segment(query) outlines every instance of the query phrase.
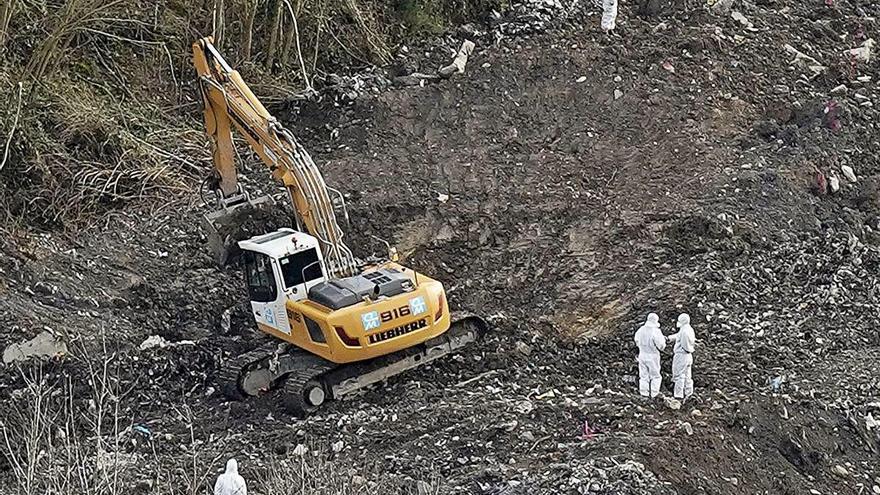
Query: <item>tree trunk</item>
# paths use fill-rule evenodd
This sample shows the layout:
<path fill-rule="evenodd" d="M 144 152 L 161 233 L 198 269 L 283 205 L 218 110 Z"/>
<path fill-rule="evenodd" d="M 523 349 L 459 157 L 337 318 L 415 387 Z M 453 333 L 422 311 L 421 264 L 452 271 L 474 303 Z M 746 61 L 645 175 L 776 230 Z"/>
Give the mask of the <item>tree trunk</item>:
<path fill-rule="evenodd" d="M 257 8 L 258 4 L 257 0 L 245 0 L 244 5 L 245 10 L 244 21 L 242 32 L 242 54 L 241 54 L 243 61 L 250 61 L 252 51 L 253 31 Z"/>
<path fill-rule="evenodd" d="M 296 30 L 291 26 L 283 32 L 284 38 L 284 44 L 281 55 L 280 62 L 281 67 L 282 71 L 286 70 L 289 59 L 290 53 L 294 39 L 296 36 Z"/>
<path fill-rule="evenodd" d="M 267 70 L 271 72 L 275 59 L 276 52 L 278 48 L 279 40 L 279 36 L 281 32 L 281 27 L 283 15 L 283 0 L 276 0 L 275 7 L 272 19 L 272 28 L 269 41 L 269 45 L 266 52 L 266 61 L 265 66 Z"/>
<path fill-rule="evenodd" d="M 222 48 L 222 44 L 224 35 L 225 21 L 224 11 L 225 9 L 224 0 L 215 0 L 213 8 L 212 24 L 212 33 L 214 37 L 214 43 L 219 49 Z"/>

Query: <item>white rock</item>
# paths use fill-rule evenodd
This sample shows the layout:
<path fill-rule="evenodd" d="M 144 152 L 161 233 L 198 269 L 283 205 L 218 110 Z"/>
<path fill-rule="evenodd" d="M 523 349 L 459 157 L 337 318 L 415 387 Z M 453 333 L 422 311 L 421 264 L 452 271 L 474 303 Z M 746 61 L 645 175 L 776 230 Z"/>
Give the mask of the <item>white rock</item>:
<path fill-rule="evenodd" d="M 848 87 L 844 84 L 842 84 L 830 90 L 830 94 L 834 95 L 838 95 L 847 93 L 848 91 Z"/>
<path fill-rule="evenodd" d="M 156 335 L 152 335 L 143 341 L 139 346 L 139 350 L 145 350 L 153 348 L 164 348 L 168 346 L 169 342 L 161 336 Z"/>
<path fill-rule="evenodd" d="M 849 474 L 848 470 L 844 467 L 840 465 L 835 465 L 832 469 L 831 471 L 836 475 L 841 477 L 845 477 L 849 476 Z"/>
<path fill-rule="evenodd" d="M 48 331 L 43 331 L 31 340 L 17 344 L 11 344 L 4 350 L 2 358 L 4 364 L 8 364 L 14 362 L 23 362 L 33 358 L 54 357 L 66 355 L 68 351 L 66 344 L 59 338 Z"/>
<path fill-rule="evenodd" d="M 688 422 L 685 422 L 681 424 L 688 436 L 693 435 L 693 429 L 692 425 Z"/>
<path fill-rule="evenodd" d="M 460 74 L 465 72 L 465 68 L 469 57 L 472 53 L 476 45 L 470 40 L 464 40 L 452 63 L 442 68 L 438 71 L 438 75 L 444 78 L 448 78 L 457 73 Z"/>
<path fill-rule="evenodd" d="M 298 444 L 294 449 L 292 452 L 294 455 L 298 455 L 300 456 L 304 455 L 308 452 L 308 448 L 304 445 L 302 444 Z"/>
<path fill-rule="evenodd" d="M 748 20 L 745 15 L 738 11 L 731 11 L 731 17 L 742 25 L 747 28 L 754 28 L 753 24 Z"/>
<path fill-rule="evenodd" d="M 875 41 L 872 39 L 868 39 L 859 47 L 847 51 L 852 57 L 859 61 L 866 62 L 864 63 L 870 62 L 873 55 L 873 49 L 875 45 Z"/>
<path fill-rule="evenodd" d="M 664 402 L 666 406 L 673 410 L 677 410 L 681 409 L 682 405 L 680 401 L 674 398 L 669 397 L 665 397 Z"/>
<path fill-rule="evenodd" d="M 619 89 L 615 89 L 614 92 L 614 99 L 617 100 L 623 97 L 624 93 L 620 90 Z"/>
<path fill-rule="evenodd" d="M 851 182 L 856 182 L 857 178 L 854 171 L 850 166 L 846 165 L 841 165 L 841 170 L 845 177 Z"/>
<path fill-rule="evenodd" d="M 788 53 L 795 57 L 790 63 L 793 65 L 799 65 L 808 69 L 816 75 L 826 70 L 825 66 L 821 64 L 818 60 L 800 51 L 787 43 L 783 48 Z"/>
<path fill-rule="evenodd" d="M 333 452 L 338 453 L 342 451 L 344 447 L 344 443 L 341 439 L 337 442 L 333 443 L 331 447 L 333 451 Z"/>
<path fill-rule="evenodd" d="M 840 189 L 840 180 L 837 176 L 832 176 L 828 178 L 828 182 L 831 192 L 835 193 L 839 191 Z"/>
<path fill-rule="evenodd" d="M 575 81 L 578 83 L 582 83 L 586 81 L 587 77 L 585 76 L 581 76 Z"/>

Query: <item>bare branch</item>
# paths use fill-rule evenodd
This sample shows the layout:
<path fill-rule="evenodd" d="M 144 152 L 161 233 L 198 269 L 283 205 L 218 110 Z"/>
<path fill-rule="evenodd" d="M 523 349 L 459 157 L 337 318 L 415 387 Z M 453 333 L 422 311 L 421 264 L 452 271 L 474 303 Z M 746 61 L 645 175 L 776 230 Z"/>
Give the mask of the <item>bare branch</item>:
<path fill-rule="evenodd" d="M 0 161 L 0 170 L 2 170 L 6 163 L 8 158 L 10 146 L 18 123 L 22 103 L 23 83 L 19 81 L 18 86 L 18 101 L 16 113 L 13 122 L 12 127 L 9 133 L 5 146 L 2 161 Z"/>

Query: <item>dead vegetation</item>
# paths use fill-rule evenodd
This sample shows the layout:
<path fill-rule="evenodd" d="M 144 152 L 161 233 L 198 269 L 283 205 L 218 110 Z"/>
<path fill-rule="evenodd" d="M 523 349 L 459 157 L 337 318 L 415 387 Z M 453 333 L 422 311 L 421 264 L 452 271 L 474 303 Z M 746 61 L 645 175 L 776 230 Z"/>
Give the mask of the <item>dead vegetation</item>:
<path fill-rule="evenodd" d="M 73 354 L 64 358 L 63 366 L 82 373 L 59 373 L 58 363 L 49 362 L 16 368 L 22 386 L 0 409 L 0 470 L 10 475 L 5 479 L 10 483 L 3 492 L 18 495 L 121 495 L 135 490 L 149 495 L 194 495 L 210 493 L 216 477 L 226 460 L 213 449 L 210 438 L 197 431 L 199 419 L 188 405 L 180 403 L 169 411 L 182 425 L 177 435 L 155 434 L 146 426 L 136 421 L 137 413 L 131 409 L 134 385 L 126 375 L 123 357 L 111 349 L 103 338 L 98 352 L 90 352 L 84 344 L 77 344 Z M 357 495 L 377 492 L 428 495 L 439 493 L 437 482 L 398 482 L 394 477 L 380 476 L 379 469 L 333 463 L 333 450 L 317 444 L 299 454 L 271 457 L 254 461 L 244 459 L 243 471 L 252 493 L 267 495 L 303 494 Z M 171 459 L 164 454 L 172 444 L 184 456 Z"/>
<path fill-rule="evenodd" d="M 392 59 L 393 48 L 409 30 L 405 24 L 417 10 L 430 11 L 439 24 L 469 10 L 456 2 L 415 4 L 367 0 L 216 0 L 212 2 L 145 2 L 138 0 L 66 0 L 31 2 L 1 0 L 0 5 L 0 100 L 16 103 L 0 107 L 0 197 L 7 222 L 16 220 L 43 227 L 84 224 L 102 213 L 136 201 L 166 199 L 192 189 L 207 172 L 207 143 L 201 130 L 200 102 L 192 85 L 190 44 L 201 35 L 214 35 L 218 45 L 271 102 L 273 92 L 282 99 L 309 89 L 329 71 L 354 65 L 385 64 Z M 477 9 L 489 5 L 479 0 Z"/>

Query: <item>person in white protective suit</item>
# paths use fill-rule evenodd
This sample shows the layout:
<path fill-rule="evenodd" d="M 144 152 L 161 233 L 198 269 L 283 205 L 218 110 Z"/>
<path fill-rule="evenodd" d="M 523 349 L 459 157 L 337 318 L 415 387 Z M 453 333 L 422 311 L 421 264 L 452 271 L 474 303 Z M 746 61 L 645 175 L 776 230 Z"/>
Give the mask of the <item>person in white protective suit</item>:
<path fill-rule="evenodd" d="M 238 467 L 237 462 L 233 457 L 227 461 L 226 467 L 226 471 L 217 478 L 214 488 L 214 495 L 247 495 L 247 489 L 245 481 L 238 473 Z"/>
<path fill-rule="evenodd" d="M 615 29 L 616 25 L 616 20 L 618 13 L 618 0 L 602 0 L 603 14 L 601 20 L 601 27 L 604 32 L 609 33 Z"/>
<path fill-rule="evenodd" d="M 690 323 L 690 318 L 688 314 L 682 313 L 678 318 L 676 326 L 680 331 L 667 337 L 668 341 L 674 343 L 674 355 L 672 365 L 672 370 L 674 386 L 674 397 L 678 399 L 683 399 L 693 395 L 693 381 L 692 376 L 693 354 L 695 347 L 695 333 Z"/>
<path fill-rule="evenodd" d="M 660 330 L 659 317 L 654 313 L 650 313 L 644 325 L 635 332 L 634 340 L 640 352 L 637 359 L 639 367 L 639 394 L 646 397 L 656 397 L 659 393 L 662 380 L 660 372 L 660 353 L 666 347 L 666 339 Z"/>

